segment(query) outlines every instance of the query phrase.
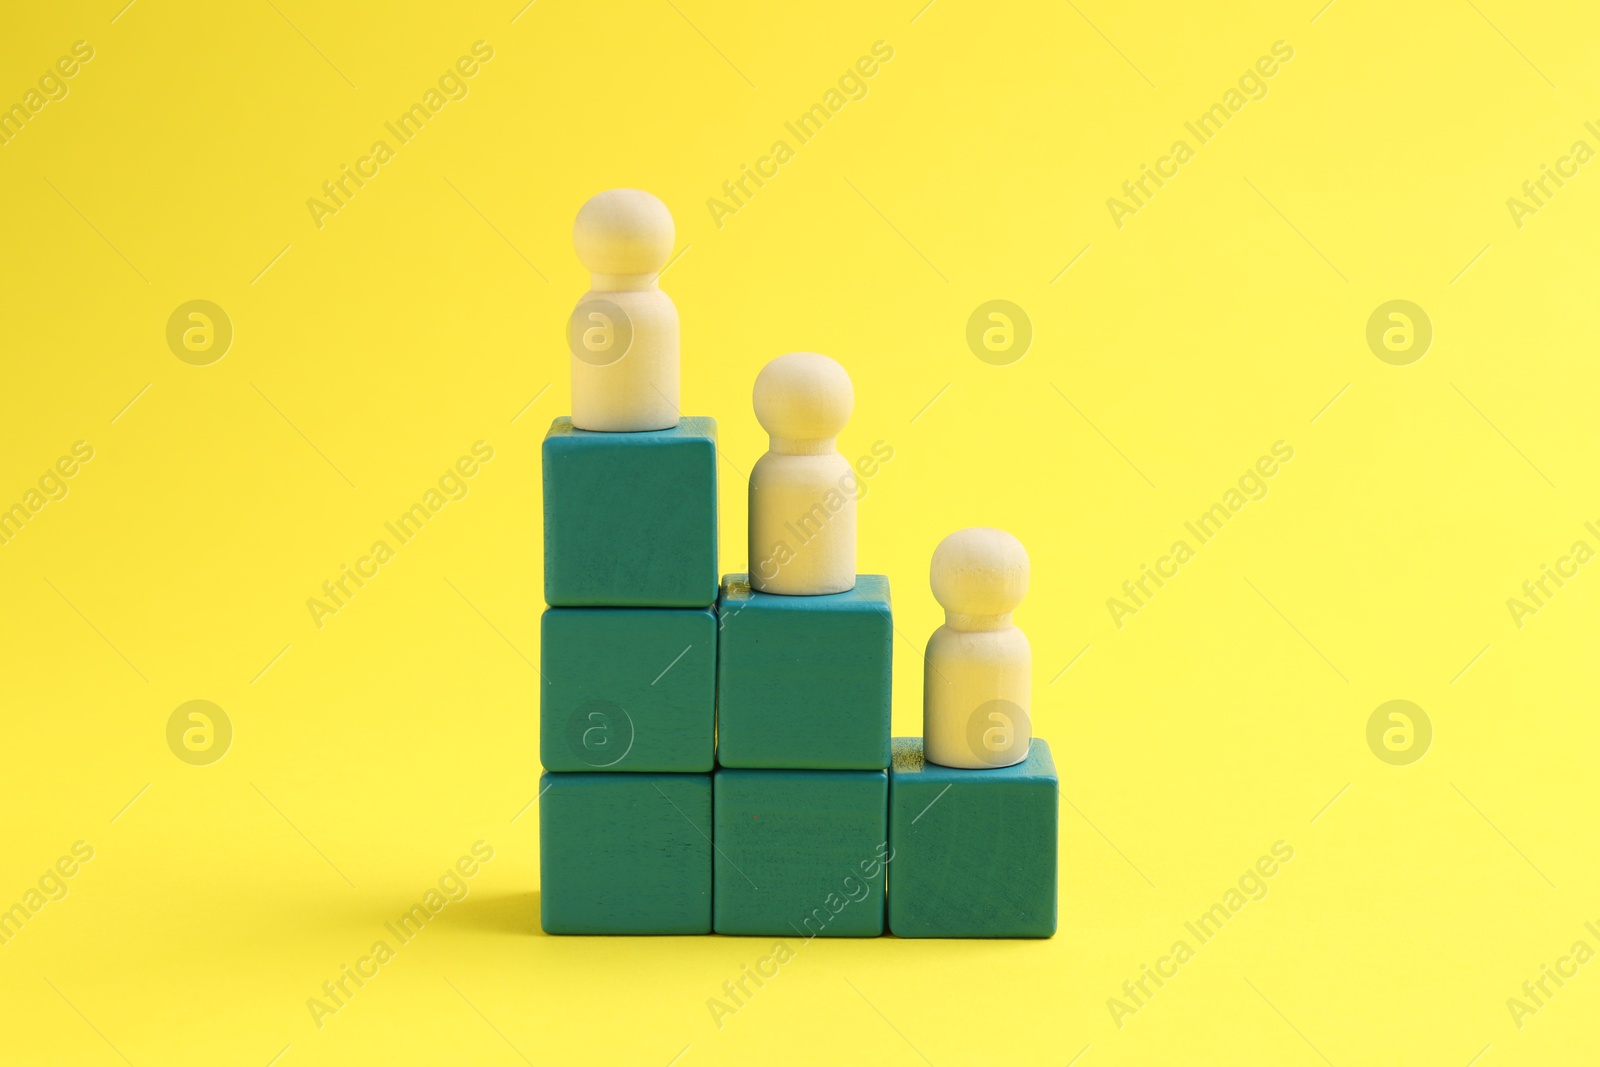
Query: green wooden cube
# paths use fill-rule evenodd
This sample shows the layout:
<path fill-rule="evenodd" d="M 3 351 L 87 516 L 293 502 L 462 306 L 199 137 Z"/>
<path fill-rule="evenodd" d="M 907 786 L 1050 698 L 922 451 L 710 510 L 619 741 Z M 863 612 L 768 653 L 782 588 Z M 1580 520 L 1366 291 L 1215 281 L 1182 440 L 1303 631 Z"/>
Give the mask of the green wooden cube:
<path fill-rule="evenodd" d="M 720 643 L 718 666 L 718 764 L 741 768 L 882 769 L 888 767 L 891 706 L 892 621 L 888 578 L 881 575 L 859 575 L 854 590 L 822 596 L 784 596 L 753 591 L 745 574 L 731 574 L 724 579 L 718 604 Z"/>
<path fill-rule="evenodd" d="M 550 771 L 709 772 L 714 757 L 716 618 L 709 609 L 611 608 L 549 608 L 541 617 L 541 763 Z"/>
<path fill-rule="evenodd" d="M 714 775 L 715 879 L 714 928 L 720 934 L 790 936 L 879 936 L 884 930 L 885 863 L 888 852 L 886 817 L 887 777 L 885 771 L 717 770 Z"/>
<path fill-rule="evenodd" d="M 554 421 L 543 443 L 545 600 L 553 606 L 709 607 L 717 594 L 716 424 L 711 418 L 684 418 L 672 429 L 627 433 L 578 431 L 565 415 Z"/>
<path fill-rule="evenodd" d="M 586 773 L 544 773 L 540 781 L 541 926 L 548 934 L 702 934 L 711 933 L 711 780 L 708 774 L 610 774 Z"/>
<path fill-rule="evenodd" d="M 889 801 L 892 856 L 888 916 L 890 930 L 898 937 L 1016 938 L 1053 936 L 1057 926 L 1058 776 L 1046 741 L 1033 737 L 1026 761 L 1006 768 L 952 769 L 924 761 L 922 738 L 894 738 Z"/>

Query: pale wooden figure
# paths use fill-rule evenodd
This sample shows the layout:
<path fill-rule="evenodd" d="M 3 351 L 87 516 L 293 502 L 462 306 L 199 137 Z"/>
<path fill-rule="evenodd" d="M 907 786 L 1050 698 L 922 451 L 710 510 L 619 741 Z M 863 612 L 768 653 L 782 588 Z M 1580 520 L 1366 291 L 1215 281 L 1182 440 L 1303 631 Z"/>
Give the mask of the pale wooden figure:
<path fill-rule="evenodd" d="M 820 354 L 799 352 L 783 355 L 767 364 L 756 378 L 752 395 L 756 416 L 770 438 L 769 449 L 752 468 L 749 481 L 749 576 L 752 587 L 761 592 L 791 595 L 825 595 L 852 590 L 856 580 L 856 500 L 858 485 L 852 465 L 837 451 L 836 438 L 849 419 L 855 401 L 851 379 L 840 363 Z"/>
<path fill-rule="evenodd" d="M 1030 564 L 1024 547 L 1011 533 L 980 527 L 960 530 L 946 537 L 934 551 L 930 569 L 932 592 L 946 612 L 946 621 L 929 639 L 925 663 L 924 734 L 926 759 L 953 768 L 991 768 L 1015 765 L 1027 758 L 1031 737 L 1031 648 L 1025 635 L 1012 621 L 1012 613 L 1027 592 Z"/>
<path fill-rule="evenodd" d="M 664 429 L 676 426 L 679 419 L 679 317 L 672 299 L 658 288 L 658 275 L 672 251 L 676 232 L 670 212 L 658 198 L 643 190 L 617 189 L 599 193 L 584 204 L 576 218 L 573 234 L 577 257 L 592 274 L 591 289 L 580 301 L 569 324 L 572 384 L 572 422 L 580 430 L 625 432 Z"/>

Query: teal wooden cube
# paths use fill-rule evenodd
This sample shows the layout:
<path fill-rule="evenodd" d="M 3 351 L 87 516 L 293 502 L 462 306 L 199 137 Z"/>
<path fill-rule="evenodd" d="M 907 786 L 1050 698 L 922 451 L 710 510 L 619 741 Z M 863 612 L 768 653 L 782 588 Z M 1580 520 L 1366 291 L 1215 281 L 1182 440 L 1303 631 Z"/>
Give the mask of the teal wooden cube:
<path fill-rule="evenodd" d="M 717 597 L 716 423 L 710 418 L 684 418 L 672 429 L 626 433 L 575 430 L 568 416 L 555 419 L 543 443 L 545 600 L 551 606 L 708 607 Z"/>
<path fill-rule="evenodd" d="M 676 772 L 709 772 L 714 764 L 716 617 L 709 609 L 613 608 L 549 608 L 541 618 L 540 760 L 549 771 Z"/>
<path fill-rule="evenodd" d="M 718 770 L 714 773 L 715 879 L 714 928 L 720 934 L 788 936 L 877 936 L 883 933 L 887 839 L 887 776 L 885 771 Z"/>
<path fill-rule="evenodd" d="M 604 773 L 544 773 L 540 781 L 541 926 L 549 934 L 702 934 L 711 933 L 711 780 L 708 774 L 608 774 Z"/>
<path fill-rule="evenodd" d="M 753 591 L 745 574 L 731 574 L 724 579 L 718 604 L 720 643 L 718 667 L 718 764 L 736 768 L 886 769 L 890 757 L 892 622 L 888 579 L 881 575 L 859 575 L 854 590 L 822 596 L 784 596 Z"/>
<path fill-rule="evenodd" d="M 1057 928 L 1058 810 L 1059 780 L 1047 743 L 1035 736 L 1025 761 L 1010 767 L 972 770 L 947 768 L 924 761 L 922 738 L 894 738 L 890 782 L 890 841 L 893 851 L 888 917 L 890 930 L 898 937 L 999 938 L 1051 937 Z"/>

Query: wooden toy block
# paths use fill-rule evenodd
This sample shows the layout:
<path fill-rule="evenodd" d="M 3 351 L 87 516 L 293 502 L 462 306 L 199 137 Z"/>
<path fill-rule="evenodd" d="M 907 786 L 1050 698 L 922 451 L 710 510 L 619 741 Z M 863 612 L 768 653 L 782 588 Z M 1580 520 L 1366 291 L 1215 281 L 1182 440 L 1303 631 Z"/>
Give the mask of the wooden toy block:
<path fill-rule="evenodd" d="M 549 608 L 541 618 L 541 762 L 549 771 L 672 772 L 708 772 L 713 768 L 717 617 L 708 609 L 617 608 Z"/>
<path fill-rule="evenodd" d="M 703 774 L 544 773 L 540 780 L 541 926 L 548 934 L 706 934 L 711 932 L 711 776 Z"/>
<path fill-rule="evenodd" d="M 1053 936 L 1057 925 L 1057 849 L 1059 781 L 1047 743 L 1035 736 L 1024 761 L 1004 768 L 955 769 L 925 761 L 921 738 L 894 738 L 890 781 L 889 816 L 892 857 L 887 923 L 896 937 L 1032 938 Z"/>
<path fill-rule="evenodd" d="M 1013 535 L 991 528 L 969 528 L 952 533 L 937 546 L 929 569 L 933 593 L 946 613 L 946 621 L 928 640 L 924 670 L 924 736 L 928 761 L 955 768 L 997 768 L 1019 763 L 1027 758 L 1031 733 L 1031 649 L 1025 634 L 1012 622 L 1012 613 L 1026 594 L 1030 564 L 1024 547 Z"/>
<path fill-rule="evenodd" d="M 592 432 L 575 429 L 569 417 L 555 419 L 543 444 L 545 599 L 554 606 L 708 607 L 717 596 L 716 424 L 711 418 L 683 418 L 670 429 L 629 433 Z"/>
<path fill-rule="evenodd" d="M 721 934 L 785 936 L 877 936 L 883 933 L 886 859 L 888 855 L 886 817 L 887 773 L 880 771 L 717 770 L 714 775 L 715 872 L 714 929 Z"/>
<path fill-rule="evenodd" d="M 848 591 L 856 581 L 856 498 L 859 488 L 854 468 L 837 450 L 836 438 L 847 422 L 855 399 L 849 374 L 836 361 L 817 353 L 795 352 L 771 360 L 759 374 L 752 389 L 755 414 L 770 438 L 769 450 L 753 465 L 749 478 L 749 576 L 752 587 L 763 592 L 790 595 L 823 595 Z"/>
<path fill-rule="evenodd" d="M 861 575 L 849 591 L 831 595 L 787 596 L 754 591 L 743 573 L 726 576 L 717 608 L 720 628 L 718 670 L 718 765 L 737 768 L 885 769 L 889 763 L 892 627 L 888 578 L 881 575 Z"/>

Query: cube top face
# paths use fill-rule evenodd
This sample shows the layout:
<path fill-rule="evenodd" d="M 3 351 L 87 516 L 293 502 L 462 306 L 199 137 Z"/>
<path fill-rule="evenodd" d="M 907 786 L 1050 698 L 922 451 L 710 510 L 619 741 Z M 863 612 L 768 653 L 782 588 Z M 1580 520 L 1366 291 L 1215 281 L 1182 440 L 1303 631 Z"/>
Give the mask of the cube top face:
<path fill-rule="evenodd" d="M 1015 766 L 991 769 L 954 769 L 925 762 L 921 738 L 894 738 L 890 782 L 889 818 L 893 885 L 888 904 L 888 926 L 899 937 L 990 938 L 1033 938 L 1053 936 L 1057 926 L 1059 782 L 1047 742 L 1035 736 L 1026 760 Z"/>
<path fill-rule="evenodd" d="M 754 591 L 742 573 L 725 577 L 718 605 L 718 765 L 754 769 L 769 768 L 879 770 L 888 767 L 893 633 L 888 579 L 881 575 L 859 575 L 854 590 L 821 596 L 787 596 Z"/>
<path fill-rule="evenodd" d="M 718 770 L 713 776 L 715 841 L 714 928 L 721 934 L 788 936 L 879 936 L 884 930 L 884 878 L 889 850 L 886 820 L 887 774 L 879 771 Z"/>
<path fill-rule="evenodd" d="M 705 774 L 545 774 L 540 779 L 541 926 L 549 934 L 706 934 L 711 932 L 711 777 Z"/>
<path fill-rule="evenodd" d="M 858 575 L 853 589 L 841 593 L 812 596 L 793 596 L 759 592 L 752 587 L 747 573 L 734 573 L 723 576 L 720 601 L 740 610 L 747 607 L 789 611 L 830 613 L 856 611 L 887 612 L 890 608 L 889 582 L 886 575 L 864 574 Z"/>
<path fill-rule="evenodd" d="M 717 599 L 716 423 L 708 417 L 684 417 L 676 427 L 655 431 L 616 433 L 577 430 L 566 416 L 555 419 L 543 443 L 545 601 L 552 606 L 706 607 Z"/>
<path fill-rule="evenodd" d="M 714 764 L 716 617 L 707 609 L 613 608 L 549 608 L 541 618 L 540 758 L 546 770 L 566 772 L 709 772 Z"/>
<path fill-rule="evenodd" d="M 1043 781 L 1053 789 L 1058 786 L 1059 778 L 1048 743 L 1039 737 L 1032 738 L 1027 757 L 1020 763 L 1005 767 L 973 770 L 947 767 L 926 761 L 922 737 L 892 739 L 892 765 L 893 773 L 905 784 L 936 783 L 939 788 L 950 782 L 969 782 L 973 774 L 982 774 L 982 781 Z"/>
<path fill-rule="evenodd" d="M 547 438 L 591 439 L 606 439 L 620 438 L 635 446 L 643 446 L 653 443 L 697 440 L 714 442 L 716 438 L 716 419 L 704 416 L 683 416 L 675 427 L 658 430 L 625 432 L 586 431 L 575 427 L 570 416 L 563 415 L 554 419 L 547 434 Z"/>

